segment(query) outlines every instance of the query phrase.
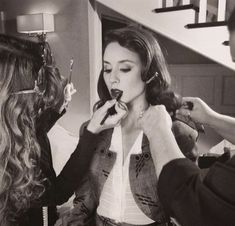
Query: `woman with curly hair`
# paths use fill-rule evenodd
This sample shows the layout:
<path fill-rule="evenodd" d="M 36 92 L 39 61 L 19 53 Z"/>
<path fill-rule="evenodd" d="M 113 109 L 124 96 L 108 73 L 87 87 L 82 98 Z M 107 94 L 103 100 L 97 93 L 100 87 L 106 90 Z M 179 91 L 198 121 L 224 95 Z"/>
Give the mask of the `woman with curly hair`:
<path fill-rule="evenodd" d="M 61 217 L 57 225 L 81 225 L 98 226 L 105 225 L 109 226 L 118 225 L 122 226 L 147 225 L 159 225 L 164 226 L 171 225 L 169 216 L 164 211 L 158 198 L 157 189 L 158 181 L 155 162 L 150 135 L 140 121 L 141 117 L 156 105 L 164 104 L 174 120 L 172 129 L 183 153 L 195 160 L 193 150 L 198 132 L 185 123 L 176 119 L 175 112 L 181 105 L 181 99 L 169 90 L 171 80 L 163 54 L 157 40 L 152 33 L 143 28 L 133 27 L 127 27 L 109 31 L 105 37 L 103 56 L 103 69 L 98 80 L 98 91 L 101 101 L 96 104 L 93 116 L 88 123 L 87 129 L 94 133 L 99 133 L 100 138 L 96 145 L 96 148 L 91 165 L 86 177 L 75 192 L 74 208 L 68 213 Z M 104 111 L 101 105 L 112 98 L 120 99 L 115 104 L 115 110 Z M 113 120 L 116 115 L 122 115 L 121 120 L 115 124 Z M 111 129 L 107 129 L 112 123 L 115 127 Z M 154 128 L 149 127 L 154 135 Z"/>
<path fill-rule="evenodd" d="M 72 195 L 74 190 L 78 185 L 89 165 L 94 148 L 90 139 L 96 141 L 96 135 L 91 133 L 85 129 L 77 147 L 61 172 L 57 177 L 52 165 L 52 159 L 50 145 L 47 135 L 47 133 L 57 120 L 66 111 L 63 110 L 66 100 L 64 90 L 66 82 L 60 75 L 59 71 L 56 67 L 51 54 L 48 43 L 37 43 L 1 34 L 0 37 L 0 225 L 5 226 L 40 226 L 44 224 L 43 218 L 48 217 L 48 221 L 45 225 L 53 226 L 57 218 L 56 205 L 64 203 Z M 75 180 L 71 178 L 80 178 Z"/>

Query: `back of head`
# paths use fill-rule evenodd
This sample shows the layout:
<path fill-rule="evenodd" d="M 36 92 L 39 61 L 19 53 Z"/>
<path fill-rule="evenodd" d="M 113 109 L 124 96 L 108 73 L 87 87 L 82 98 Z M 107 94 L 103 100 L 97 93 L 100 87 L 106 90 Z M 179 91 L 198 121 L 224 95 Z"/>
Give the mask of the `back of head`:
<path fill-rule="evenodd" d="M 1 34 L 0 37 L 0 122 L 0 224 L 4 225 L 11 219 L 12 219 L 23 210 L 28 208 L 31 201 L 37 198 L 42 192 L 43 188 L 41 182 L 39 165 L 40 149 L 39 145 L 37 141 L 35 120 L 39 115 L 40 109 L 44 109 L 55 96 L 59 89 L 63 94 L 62 86 L 54 82 L 54 80 L 61 80 L 58 70 L 50 65 L 47 69 L 43 55 L 43 48 L 41 43 L 37 43 L 27 40 Z M 46 80 L 41 83 L 40 80 Z"/>

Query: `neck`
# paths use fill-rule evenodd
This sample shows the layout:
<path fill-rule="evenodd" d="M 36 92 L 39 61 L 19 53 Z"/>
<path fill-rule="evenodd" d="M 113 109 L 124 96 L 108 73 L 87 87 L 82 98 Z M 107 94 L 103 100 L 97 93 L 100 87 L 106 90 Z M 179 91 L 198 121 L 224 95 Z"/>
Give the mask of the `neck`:
<path fill-rule="evenodd" d="M 149 105 L 146 100 L 145 98 L 145 94 L 144 93 L 142 94 L 129 103 L 127 104 L 128 110 L 128 114 L 126 118 L 122 120 L 121 124 L 122 128 L 124 128 L 132 130 L 137 130 L 137 121 L 141 112 L 145 111 L 148 107 Z"/>

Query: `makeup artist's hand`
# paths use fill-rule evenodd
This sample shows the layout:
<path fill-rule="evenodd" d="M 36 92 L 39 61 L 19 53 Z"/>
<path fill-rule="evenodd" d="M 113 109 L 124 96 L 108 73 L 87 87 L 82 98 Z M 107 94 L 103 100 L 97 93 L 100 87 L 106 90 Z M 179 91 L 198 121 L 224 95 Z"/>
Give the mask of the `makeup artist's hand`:
<path fill-rule="evenodd" d="M 216 113 L 216 112 L 211 109 L 202 99 L 195 97 L 183 97 L 182 99 L 183 103 L 182 107 L 176 112 L 177 114 L 189 117 L 194 121 L 199 123 L 206 124 L 211 120 Z M 187 102 L 190 102 L 192 105 L 192 109 L 189 109 Z"/>
<path fill-rule="evenodd" d="M 101 107 L 95 111 L 86 129 L 93 133 L 97 133 L 96 134 L 106 129 L 112 128 L 116 126 L 120 123 L 121 119 L 125 117 L 128 113 L 128 111 L 126 106 L 124 103 L 120 103 L 115 99 L 108 101 Z M 105 121 L 103 125 L 101 125 L 101 122 L 105 116 L 109 108 L 113 107 L 111 106 L 115 106 L 115 109 L 117 113 L 113 115 L 109 115 L 107 119 Z"/>
<path fill-rule="evenodd" d="M 73 83 L 69 83 L 65 86 L 64 91 L 64 101 L 62 105 L 59 110 L 59 114 L 60 113 L 67 107 L 69 103 L 72 99 L 72 95 L 76 93 L 78 91 L 74 88 Z"/>
<path fill-rule="evenodd" d="M 155 106 L 151 106 L 143 113 L 141 113 L 139 118 L 138 121 L 139 126 L 144 132 L 149 139 L 152 138 L 153 138 L 159 134 L 165 134 L 171 132 L 172 122 L 171 118 L 164 105 L 157 105 Z"/>
<path fill-rule="evenodd" d="M 78 91 L 74 88 L 73 83 L 69 83 L 65 86 L 64 91 L 64 98 L 66 102 L 70 102 L 72 99 L 72 95 L 76 93 Z"/>

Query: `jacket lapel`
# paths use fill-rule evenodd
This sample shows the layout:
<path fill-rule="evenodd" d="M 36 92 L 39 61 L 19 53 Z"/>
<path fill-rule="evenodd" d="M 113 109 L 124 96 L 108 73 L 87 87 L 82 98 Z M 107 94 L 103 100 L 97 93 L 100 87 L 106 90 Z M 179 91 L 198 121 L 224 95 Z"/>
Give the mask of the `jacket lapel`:
<path fill-rule="evenodd" d="M 143 135 L 142 146 L 142 153 L 137 155 L 131 155 L 130 162 L 129 176 L 131 189 L 135 200 L 141 210 L 149 217 L 153 220 L 159 222 L 165 222 L 166 219 L 157 194 L 157 178 L 153 161 L 151 156 L 149 142 L 146 136 L 147 135 Z"/>

